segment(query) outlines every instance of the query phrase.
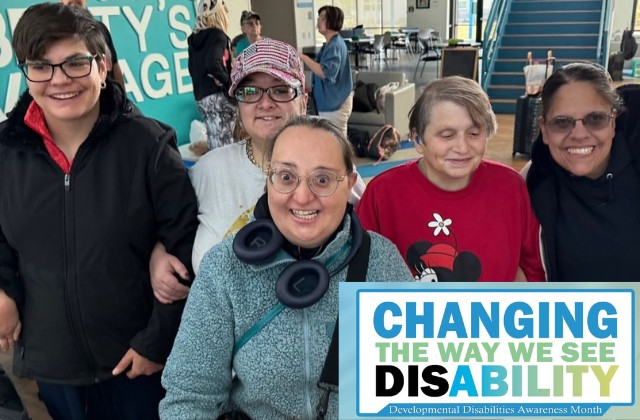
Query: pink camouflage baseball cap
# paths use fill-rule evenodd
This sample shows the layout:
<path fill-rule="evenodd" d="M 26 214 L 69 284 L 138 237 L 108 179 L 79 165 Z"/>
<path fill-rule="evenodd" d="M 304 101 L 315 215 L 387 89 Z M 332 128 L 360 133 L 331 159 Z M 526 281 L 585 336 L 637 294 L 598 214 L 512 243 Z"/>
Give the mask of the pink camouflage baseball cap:
<path fill-rule="evenodd" d="M 238 57 L 237 61 L 231 72 L 231 85 L 229 91 L 231 97 L 235 97 L 235 91 L 242 80 L 250 74 L 261 72 L 280 79 L 290 87 L 304 89 L 305 79 L 302 63 L 295 48 L 284 42 L 268 38 L 256 42 L 246 47 Z"/>

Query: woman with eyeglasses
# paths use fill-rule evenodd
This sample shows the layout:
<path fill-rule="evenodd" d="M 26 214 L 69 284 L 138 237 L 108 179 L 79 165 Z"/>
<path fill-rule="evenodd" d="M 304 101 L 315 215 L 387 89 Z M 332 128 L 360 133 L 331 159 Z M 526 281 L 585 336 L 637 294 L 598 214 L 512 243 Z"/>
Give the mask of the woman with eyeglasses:
<path fill-rule="evenodd" d="M 188 268 L 197 222 L 197 200 L 176 146 L 175 132 L 168 126 L 143 116 L 107 76 L 106 44 L 100 27 L 88 10 L 56 3 L 44 3 L 28 7 L 15 27 L 12 45 L 28 87 L 0 129 L 0 348 L 5 351 L 15 346 L 14 374 L 38 381 L 40 395 L 53 419 L 155 419 L 164 391 L 160 383 L 160 373 L 171 348 L 185 302 L 165 306 L 153 298 L 148 263 L 155 241 L 159 241 Z"/>
<path fill-rule="evenodd" d="M 410 112 L 409 121 L 415 147 L 420 158 L 384 172 L 370 181 L 357 209 L 364 227 L 382 234 L 396 244 L 416 278 L 422 281 L 455 282 L 476 282 L 544 281 L 538 239 L 539 225 L 533 213 L 525 184 L 519 174 L 511 168 L 484 159 L 488 141 L 496 133 L 497 123 L 487 95 L 476 81 L 458 76 L 451 76 L 434 81 L 427 85 Z"/>
<path fill-rule="evenodd" d="M 394 245 L 380 235 L 363 232 L 347 201 L 357 177 L 353 171 L 354 152 L 348 139 L 329 121 L 317 117 L 299 116 L 288 121 L 265 148 L 266 193 L 259 201 L 254 212 L 255 220 L 231 237 L 214 246 L 205 256 L 191 291 L 178 335 L 163 377 L 167 395 L 160 405 L 160 414 L 163 419 L 227 418 L 246 419 L 316 418 L 316 407 L 326 408 L 326 419 L 338 419 L 338 397 L 336 392 L 328 393 L 328 405 L 320 404 L 324 392 L 318 385 L 338 314 L 338 287 L 355 261 L 367 267 L 366 276 L 359 270 L 354 273 L 357 281 L 411 281 L 412 277 Z"/>
<path fill-rule="evenodd" d="M 547 275 L 550 281 L 639 281 L 636 260 L 640 244 L 640 155 L 637 144 L 637 135 L 629 137 L 616 127 L 616 119 L 624 109 L 623 102 L 605 69 L 594 63 L 573 63 L 565 66 L 553 74 L 545 83 L 542 94 L 542 116 L 539 122 L 542 135 L 532 146 L 532 160 L 526 179 L 533 207 L 542 227 L 541 238 Z"/>
<path fill-rule="evenodd" d="M 289 44 L 273 39 L 264 39 L 252 44 L 240 54 L 231 74 L 230 92 L 238 101 L 236 129 L 237 136 L 233 144 L 207 152 L 192 168 L 190 174 L 198 198 L 199 224 L 193 249 L 192 263 L 196 274 L 203 255 L 214 245 L 236 232 L 249 222 L 256 202 L 263 193 L 266 180 L 266 167 L 263 160 L 266 145 L 269 139 L 284 126 L 287 118 L 305 114 L 307 97 L 303 90 L 305 78 L 297 51 Z M 177 281 L 172 272 L 185 272 L 179 262 L 166 255 L 161 245 L 154 251 L 152 267 L 154 290 L 161 301 L 168 302 L 186 297 L 189 288 Z M 359 175 L 350 195 L 350 202 L 356 204 L 366 186 Z M 175 261 L 168 265 L 164 261 Z"/>

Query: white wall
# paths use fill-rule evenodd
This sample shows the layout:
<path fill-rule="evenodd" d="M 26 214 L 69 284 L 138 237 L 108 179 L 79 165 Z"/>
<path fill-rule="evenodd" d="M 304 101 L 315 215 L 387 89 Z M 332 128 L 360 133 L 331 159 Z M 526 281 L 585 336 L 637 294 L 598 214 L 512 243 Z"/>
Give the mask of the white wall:
<path fill-rule="evenodd" d="M 251 10 L 251 0 L 226 0 L 225 3 L 228 9 L 229 13 L 229 17 L 230 21 L 228 33 L 229 38 L 232 39 L 237 35 L 241 34 L 240 20 L 242 11 L 247 10 Z"/>
<path fill-rule="evenodd" d="M 415 11 L 411 13 L 407 12 L 407 27 L 416 27 L 422 29 L 432 29 L 439 31 L 442 39 L 447 39 L 449 31 L 449 0 L 430 0 L 430 8 L 426 9 L 420 9 L 416 8 L 416 0 L 406 0 L 407 4 L 407 9 L 413 7 Z"/>
<path fill-rule="evenodd" d="M 611 24 L 610 27 L 610 32 L 612 35 L 619 31 L 623 32 L 621 31 L 630 27 L 633 13 L 633 6 L 634 0 L 614 0 L 614 5 Z"/>

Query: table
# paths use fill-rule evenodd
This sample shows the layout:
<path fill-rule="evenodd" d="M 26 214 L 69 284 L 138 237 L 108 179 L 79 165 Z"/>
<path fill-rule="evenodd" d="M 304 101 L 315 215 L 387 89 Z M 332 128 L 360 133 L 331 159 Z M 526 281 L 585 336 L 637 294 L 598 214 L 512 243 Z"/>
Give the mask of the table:
<path fill-rule="evenodd" d="M 371 45 L 375 38 L 369 37 L 364 37 L 354 40 L 345 40 L 353 46 L 354 58 L 355 65 L 351 67 L 356 70 L 363 69 L 367 69 L 369 66 L 361 66 L 359 62 L 359 58 L 361 50 L 361 45 Z"/>

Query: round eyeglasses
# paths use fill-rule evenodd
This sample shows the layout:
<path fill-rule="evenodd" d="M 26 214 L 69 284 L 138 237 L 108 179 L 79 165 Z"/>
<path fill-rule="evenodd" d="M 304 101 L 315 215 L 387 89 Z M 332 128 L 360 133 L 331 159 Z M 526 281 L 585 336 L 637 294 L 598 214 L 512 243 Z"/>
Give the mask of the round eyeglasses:
<path fill-rule="evenodd" d="M 284 194 L 291 194 L 300 184 L 304 177 L 309 188 L 316 196 L 323 197 L 329 196 L 337 190 L 339 183 L 345 179 L 350 172 L 348 172 L 341 176 L 339 176 L 333 172 L 321 169 L 313 171 L 309 176 L 302 176 L 290 169 L 274 168 L 269 170 L 269 180 L 274 189 L 278 192 Z"/>
<path fill-rule="evenodd" d="M 614 116 L 614 114 L 608 114 L 599 112 L 595 112 L 589 114 L 582 118 L 575 118 L 568 116 L 559 116 L 545 122 L 545 124 L 551 132 L 558 134 L 567 134 L 575 128 L 577 121 L 581 121 L 585 128 L 590 131 L 598 131 L 607 127 Z"/>
<path fill-rule="evenodd" d="M 250 103 L 254 103 L 259 102 L 262 98 L 265 91 L 274 102 L 284 103 L 282 102 L 289 102 L 296 98 L 300 93 L 299 89 L 284 85 L 279 86 L 274 86 L 266 89 L 255 86 L 249 86 L 239 87 L 235 92 L 235 97 L 239 102 Z"/>
<path fill-rule="evenodd" d="M 90 56 L 74 57 L 57 64 L 46 63 L 42 62 L 26 62 L 18 64 L 25 77 L 32 82 L 49 82 L 53 77 L 55 68 L 59 67 L 66 76 L 72 79 L 86 77 L 91 73 L 92 66 L 92 62 L 96 59 L 97 55 Z"/>

